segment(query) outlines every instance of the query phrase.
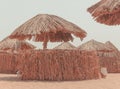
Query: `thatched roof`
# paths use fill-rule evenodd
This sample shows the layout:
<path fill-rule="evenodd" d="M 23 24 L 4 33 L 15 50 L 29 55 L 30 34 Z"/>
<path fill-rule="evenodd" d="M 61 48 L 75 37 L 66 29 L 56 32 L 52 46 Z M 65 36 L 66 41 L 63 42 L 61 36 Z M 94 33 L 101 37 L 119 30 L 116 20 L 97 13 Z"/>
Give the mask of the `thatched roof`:
<path fill-rule="evenodd" d="M 0 50 L 6 50 L 13 49 L 11 50 L 16 50 L 20 49 L 18 50 L 30 49 L 34 49 L 36 47 L 34 46 L 33 45 L 29 43 L 24 41 L 20 41 L 16 39 L 5 38 L 5 39 L 0 42 Z"/>
<path fill-rule="evenodd" d="M 108 25 L 119 25 L 120 23 L 120 11 L 112 14 L 105 14 L 100 16 L 94 19 L 97 21 L 97 22 Z"/>
<path fill-rule="evenodd" d="M 81 38 L 82 40 L 85 36 L 86 38 L 86 32 L 76 25 L 68 21 L 63 19 L 63 18 L 53 15 L 44 14 L 40 14 L 32 18 L 26 22 L 16 29 L 15 30 L 10 36 L 10 38 L 16 38 L 21 40 L 26 39 L 33 39 L 33 41 L 39 41 L 43 42 L 44 48 L 47 48 L 47 42 L 62 42 L 62 41 L 66 42 L 72 40 L 73 40 L 73 38 L 71 34 L 71 33 L 77 37 Z"/>
<path fill-rule="evenodd" d="M 81 50 L 94 51 L 104 51 L 102 52 L 106 51 L 110 51 L 110 49 L 104 45 L 105 44 L 94 40 L 91 40 L 89 41 L 85 43 L 84 43 L 77 48 Z"/>
<path fill-rule="evenodd" d="M 89 8 L 87 9 L 88 11 L 89 12 L 94 16 L 96 17 L 101 15 L 111 13 L 111 14 L 117 12 L 119 12 L 120 10 L 120 0 L 102 0 L 100 1 Z"/>
<path fill-rule="evenodd" d="M 69 50 L 73 49 L 76 49 L 76 47 L 70 43 L 68 42 L 64 42 L 62 43 L 53 49 L 71 49 Z"/>
<path fill-rule="evenodd" d="M 111 49 L 113 50 L 117 50 L 118 52 L 118 50 L 115 46 L 114 44 L 109 41 L 108 41 L 104 43 L 106 44 L 105 45 Z"/>
<path fill-rule="evenodd" d="M 120 59 L 120 53 L 118 49 L 109 41 L 108 40 L 105 44 L 105 46 L 110 48 L 110 49 L 114 51 L 108 53 L 104 53 L 105 56 L 111 57 L 115 57 Z"/>
<path fill-rule="evenodd" d="M 102 23 L 108 25 L 119 25 L 120 23 L 120 0 L 102 0 L 100 1 L 86 10 L 89 10 L 87 11 L 91 13 L 94 18 L 97 22 Z"/>

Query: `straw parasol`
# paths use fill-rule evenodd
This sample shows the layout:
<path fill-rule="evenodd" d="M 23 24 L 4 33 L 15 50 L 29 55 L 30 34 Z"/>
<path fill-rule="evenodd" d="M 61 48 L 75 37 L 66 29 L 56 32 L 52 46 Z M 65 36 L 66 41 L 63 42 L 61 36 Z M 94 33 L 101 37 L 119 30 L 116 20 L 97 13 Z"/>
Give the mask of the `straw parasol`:
<path fill-rule="evenodd" d="M 5 39 L 0 42 L 0 50 L 11 50 L 9 49 L 13 50 L 17 50 L 21 49 L 19 50 L 30 49 L 34 49 L 36 47 L 34 46 L 33 45 L 28 43 L 29 42 L 21 41 L 20 41 L 16 39 L 5 38 Z"/>
<path fill-rule="evenodd" d="M 102 0 L 100 1 L 86 10 L 88 10 L 88 12 L 90 12 L 97 22 L 103 23 L 107 25 L 116 25 L 120 24 L 120 0 Z"/>
<path fill-rule="evenodd" d="M 32 38 L 32 40 L 37 42 L 39 41 L 43 42 L 43 49 L 46 49 L 47 47 L 47 42 L 62 42 L 62 41 L 66 42 L 71 40 L 72 42 L 73 38 L 71 34 L 75 35 L 75 36 L 80 38 L 82 40 L 85 36 L 86 38 L 86 32 L 80 28 L 76 25 L 68 21 L 67 21 L 60 17 L 53 15 L 44 14 L 40 14 L 32 18 L 16 29 L 10 36 L 10 38 L 16 38 L 20 40 L 27 39 L 31 40 Z"/>
<path fill-rule="evenodd" d="M 89 41 L 79 46 L 78 49 L 82 50 L 93 51 L 99 51 L 104 52 L 111 51 L 109 48 L 104 45 L 104 43 L 99 42 L 92 39 L 92 40 Z"/>
<path fill-rule="evenodd" d="M 117 13 L 110 14 L 106 14 L 102 15 L 95 19 L 97 22 L 108 25 L 119 25 L 120 23 L 120 12 L 115 12 Z"/>
<path fill-rule="evenodd" d="M 70 43 L 68 42 L 64 42 L 62 43 L 53 49 L 67 49 L 71 50 L 72 49 L 76 49 L 76 47 Z"/>
<path fill-rule="evenodd" d="M 117 12 L 119 12 L 120 10 L 120 0 L 102 0 L 100 1 L 94 5 L 87 9 L 88 11 L 89 12 L 94 16 L 96 17 L 101 15 L 111 13 L 111 14 Z"/>

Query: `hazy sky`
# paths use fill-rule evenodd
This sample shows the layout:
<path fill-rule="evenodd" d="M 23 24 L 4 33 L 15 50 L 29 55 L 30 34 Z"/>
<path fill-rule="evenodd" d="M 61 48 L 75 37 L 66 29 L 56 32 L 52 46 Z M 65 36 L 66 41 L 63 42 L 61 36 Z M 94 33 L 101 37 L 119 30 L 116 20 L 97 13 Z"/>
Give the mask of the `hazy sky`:
<path fill-rule="evenodd" d="M 101 24 L 98 23 L 93 20 L 91 16 L 86 10 L 89 7 L 99 1 L 100 0 L 0 0 L 0 40 L 1 40 L 7 36 L 12 32 L 19 26 L 26 21 L 36 15 L 40 13 L 47 14 L 52 14 L 57 15 L 63 18 L 76 24 L 83 29 L 88 33 L 86 38 L 81 42 L 78 38 L 75 38 L 75 40 L 73 42 L 74 45 L 77 46 L 91 39 L 94 39 L 98 41 L 103 42 L 110 40 L 112 42 L 120 49 L 120 26 L 108 26 Z M 51 48 L 59 44 L 53 44 L 49 43 L 48 45 L 50 45 L 47 47 Z M 42 46 L 40 42 L 38 43 L 32 43 L 35 45 L 41 47 Z"/>

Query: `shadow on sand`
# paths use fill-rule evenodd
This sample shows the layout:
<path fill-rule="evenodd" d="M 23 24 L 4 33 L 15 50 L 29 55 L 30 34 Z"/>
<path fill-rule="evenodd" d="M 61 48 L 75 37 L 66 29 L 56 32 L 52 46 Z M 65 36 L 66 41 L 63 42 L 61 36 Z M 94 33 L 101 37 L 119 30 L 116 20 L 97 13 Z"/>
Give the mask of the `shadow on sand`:
<path fill-rule="evenodd" d="M 44 82 L 51 83 L 56 82 L 56 83 L 60 82 L 58 83 L 62 82 L 60 83 L 66 82 L 70 82 L 74 81 L 75 82 L 80 82 L 78 81 L 84 82 L 85 80 L 79 80 L 65 81 L 50 81 L 46 80 L 42 81 L 38 80 L 22 80 L 18 77 L 16 76 L 18 75 L 11 75 L 7 74 L 9 75 L 3 75 L 1 76 L 0 74 L 0 81 L 4 81 L 13 82 Z M 97 79 L 92 79 L 95 80 L 99 80 Z M 89 81 L 91 80 L 86 80 L 88 81 Z"/>

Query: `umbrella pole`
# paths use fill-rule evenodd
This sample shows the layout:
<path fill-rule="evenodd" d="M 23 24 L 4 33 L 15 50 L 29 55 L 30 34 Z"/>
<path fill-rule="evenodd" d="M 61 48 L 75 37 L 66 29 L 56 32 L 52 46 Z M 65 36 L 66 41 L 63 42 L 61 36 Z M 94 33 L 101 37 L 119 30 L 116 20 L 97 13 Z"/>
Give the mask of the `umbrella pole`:
<path fill-rule="evenodd" d="M 43 42 L 43 50 L 46 49 L 47 49 L 47 41 Z"/>

